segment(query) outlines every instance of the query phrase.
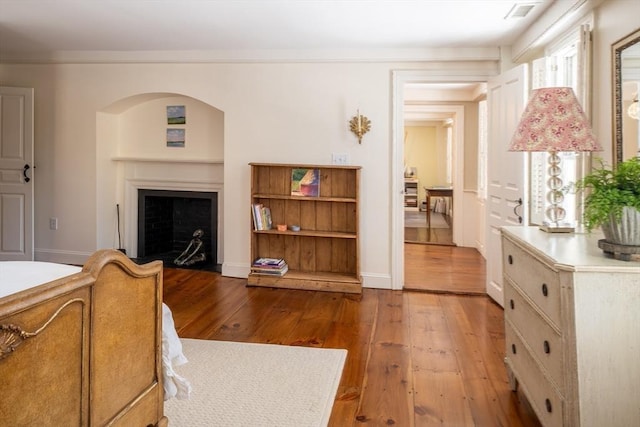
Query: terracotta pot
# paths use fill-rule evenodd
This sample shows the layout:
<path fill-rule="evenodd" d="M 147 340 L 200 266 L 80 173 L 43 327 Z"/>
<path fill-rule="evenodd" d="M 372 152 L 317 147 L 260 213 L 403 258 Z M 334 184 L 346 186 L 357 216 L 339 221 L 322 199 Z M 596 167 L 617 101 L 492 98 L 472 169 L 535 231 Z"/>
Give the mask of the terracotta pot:
<path fill-rule="evenodd" d="M 610 219 L 608 223 L 604 223 L 601 227 L 607 242 L 616 244 L 632 246 L 640 246 L 640 211 L 634 208 L 624 206 L 620 220 L 617 222 L 613 215 L 610 215 Z"/>

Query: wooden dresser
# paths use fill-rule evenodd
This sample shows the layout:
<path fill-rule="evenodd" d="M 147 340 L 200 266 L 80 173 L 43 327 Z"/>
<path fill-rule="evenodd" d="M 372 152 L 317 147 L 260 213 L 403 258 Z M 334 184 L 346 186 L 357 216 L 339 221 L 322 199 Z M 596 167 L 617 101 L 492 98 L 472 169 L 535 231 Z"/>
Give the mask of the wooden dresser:
<path fill-rule="evenodd" d="M 597 245 L 598 235 L 545 233 L 536 227 L 503 227 L 502 232 L 504 288 L 506 364 L 512 389 L 521 388 L 544 426 L 569 426 L 618 427 L 640 426 L 640 262 L 627 262 L 606 258 Z"/>

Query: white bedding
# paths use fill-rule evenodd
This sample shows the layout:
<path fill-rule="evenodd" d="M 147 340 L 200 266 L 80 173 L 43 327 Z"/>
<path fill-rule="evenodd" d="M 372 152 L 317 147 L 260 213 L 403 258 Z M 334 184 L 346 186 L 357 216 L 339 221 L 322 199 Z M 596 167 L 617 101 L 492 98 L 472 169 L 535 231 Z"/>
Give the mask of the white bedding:
<path fill-rule="evenodd" d="M 81 272 L 82 267 L 54 263 L 31 261 L 0 261 L 0 298 L 55 280 Z M 172 368 L 188 362 L 182 351 L 182 345 L 176 332 L 171 310 L 163 302 L 162 344 L 163 356 L 163 377 L 165 396 L 165 400 L 175 397 L 179 399 L 188 399 L 191 391 L 191 386 L 189 381 L 175 373 Z"/>
<path fill-rule="evenodd" d="M 165 400 L 175 397 L 178 399 L 189 399 L 192 388 L 189 381 L 176 373 L 172 367 L 178 366 L 188 362 L 182 350 L 182 344 L 176 332 L 172 314 L 168 306 L 163 303 L 162 349 L 163 353 L 163 376 L 164 396 Z"/>
<path fill-rule="evenodd" d="M 67 276 L 80 272 L 82 268 L 75 266 L 44 262 L 18 261 L 2 261 L 0 264 L 0 298 Z"/>

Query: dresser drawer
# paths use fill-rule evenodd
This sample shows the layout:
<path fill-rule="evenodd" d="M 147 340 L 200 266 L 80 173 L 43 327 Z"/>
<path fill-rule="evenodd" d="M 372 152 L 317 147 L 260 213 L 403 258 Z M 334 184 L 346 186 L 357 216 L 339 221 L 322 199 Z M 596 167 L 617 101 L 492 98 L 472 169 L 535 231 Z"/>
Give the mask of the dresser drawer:
<path fill-rule="evenodd" d="M 564 403 L 561 395 L 547 379 L 540 370 L 539 366 L 535 361 L 509 323 L 505 323 L 505 339 L 507 355 L 506 360 L 507 366 L 511 369 L 517 380 L 519 385 L 523 390 L 543 426 L 548 427 L 562 426 L 563 422 L 563 417 Z"/>
<path fill-rule="evenodd" d="M 562 346 L 561 336 L 549 325 L 521 295 L 507 279 L 504 284 L 505 306 L 505 318 L 520 335 L 531 351 L 547 372 L 552 380 L 562 393 L 564 389 L 564 376 Z"/>
<path fill-rule="evenodd" d="M 560 281 L 558 273 L 552 270 L 546 265 L 534 258 L 529 254 L 518 247 L 508 240 L 503 238 L 503 264 L 504 274 L 531 299 L 548 318 L 559 328 L 561 324 L 560 319 Z"/>

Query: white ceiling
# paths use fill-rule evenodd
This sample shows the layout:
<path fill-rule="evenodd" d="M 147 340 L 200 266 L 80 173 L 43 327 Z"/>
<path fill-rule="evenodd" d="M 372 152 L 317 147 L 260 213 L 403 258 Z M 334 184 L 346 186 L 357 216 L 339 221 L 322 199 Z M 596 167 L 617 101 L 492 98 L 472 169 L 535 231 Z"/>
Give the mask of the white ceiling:
<path fill-rule="evenodd" d="M 327 51 L 353 50 L 369 53 L 374 50 L 448 48 L 493 48 L 511 44 L 553 1 L 547 0 L 235 0 L 0 0 L 0 60 L 13 61 L 23 58 L 50 58 L 62 52 L 159 52 L 207 51 L 224 52 Z M 504 19 L 513 7 L 526 4 L 536 5 L 525 18 Z"/>

